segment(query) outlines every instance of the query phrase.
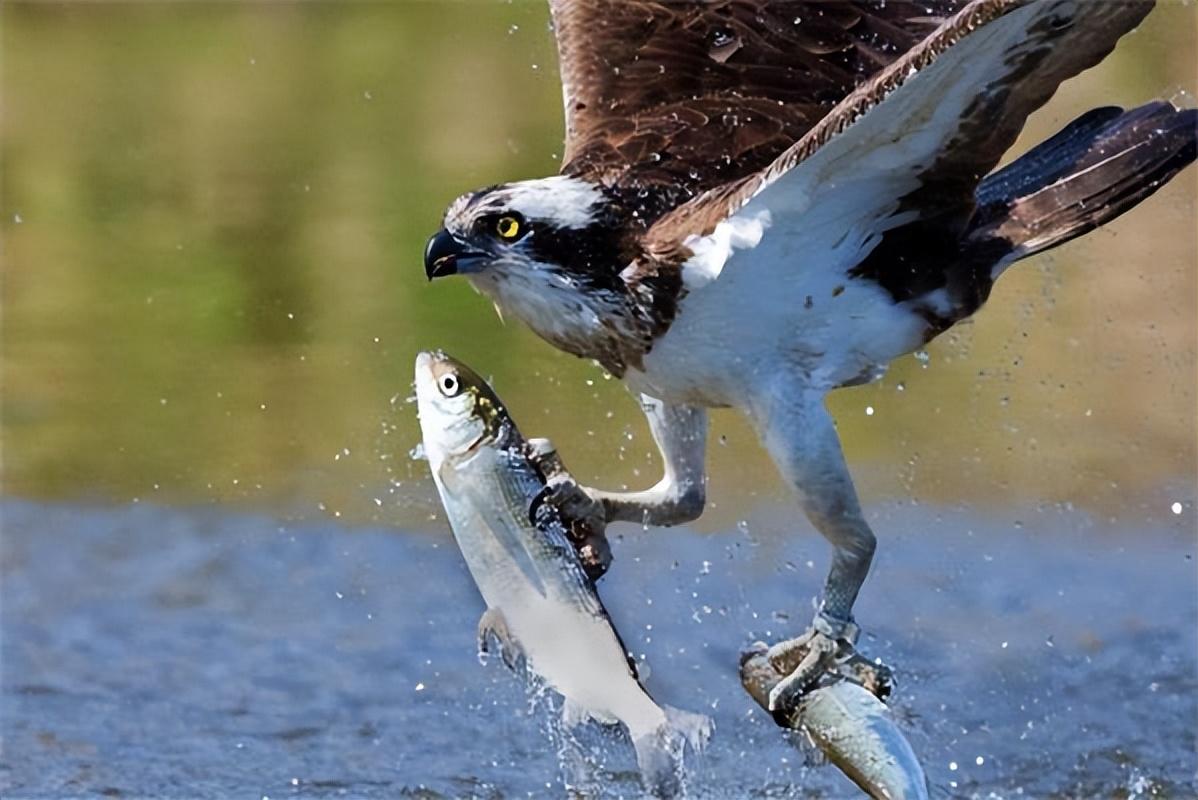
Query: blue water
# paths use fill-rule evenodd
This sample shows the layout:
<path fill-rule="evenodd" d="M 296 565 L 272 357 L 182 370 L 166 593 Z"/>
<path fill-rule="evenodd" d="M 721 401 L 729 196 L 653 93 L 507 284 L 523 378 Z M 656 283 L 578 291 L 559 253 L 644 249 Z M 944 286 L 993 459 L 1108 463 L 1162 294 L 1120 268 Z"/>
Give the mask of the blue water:
<path fill-rule="evenodd" d="M 3 621 L 0 792 L 5 798 L 539 797 L 564 795 L 546 702 L 531 703 L 522 686 L 496 664 L 481 666 L 475 656 L 474 627 L 482 606 L 451 539 L 437 527 L 410 533 L 161 507 L 82 508 L 6 501 L 1 507 Z M 874 512 L 883 546 L 858 608 L 865 652 L 888 660 L 902 681 L 893 704 L 940 797 L 1193 797 L 1197 791 L 1195 721 L 1198 717 L 1198 614 L 1193 535 L 1163 523 L 1114 532 L 1070 512 L 1033 513 L 1022 524 L 944 509 L 890 508 Z M 717 732 L 691 780 L 699 797 L 852 797 L 855 789 L 830 766 L 821 766 L 770 722 L 743 693 L 736 678 L 737 650 L 754 638 L 797 632 L 806 623 L 827 557 L 824 543 L 805 526 L 784 541 L 753 530 L 714 535 L 627 528 L 613 542 L 617 562 L 599 588 L 628 646 L 650 662 L 649 690 L 661 701 L 714 716 Z M 607 795 L 638 795 L 631 748 L 616 734 L 593 732 L 587 740 Z"/>

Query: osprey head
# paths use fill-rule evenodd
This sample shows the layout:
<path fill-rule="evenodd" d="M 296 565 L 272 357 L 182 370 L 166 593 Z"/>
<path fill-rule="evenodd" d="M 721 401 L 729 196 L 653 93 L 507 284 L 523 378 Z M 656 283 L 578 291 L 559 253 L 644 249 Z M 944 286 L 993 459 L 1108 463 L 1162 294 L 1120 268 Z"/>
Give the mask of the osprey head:
<path fill-rule="evenodd" d="M 625 269 L 637 259 L 647 216 L 640 205 L 629 208 L 616 190 L 573 177 L 561 176 L 502 185 L 462 196 L 449 206 L 442 229 L 431 238 L 425 252 L 426 275 L 431 279 L 454 274 L 464 274 L 474 287 L 490 297 L 499 311 L 523 321 L 539 335 L 565 351 L 601 361 L 613 374 L 621 374 L 627 362 L 647 347 L 647 337 L 660 327 L 647 318 L 658 299 L 650 285 L 632 285 L 624 278 Z M 676 292 L 670 287 L 661 298 L 672 300 Z"/>
<path fill-rule="evenodd" d="M 425 270 L 429 279 L 458 274 L 470 276 L 479 288 L 511 276 L 529 277 L 537 271 L 590 273 L 599 270 L 620 270 L 617 236 L 613 236 L 618 216 L 603 187 L 564 175 L 497 186 L 464 195 L 453 202 L 446 212 L 443 229 L 430 238 L 425 253 Z"/>

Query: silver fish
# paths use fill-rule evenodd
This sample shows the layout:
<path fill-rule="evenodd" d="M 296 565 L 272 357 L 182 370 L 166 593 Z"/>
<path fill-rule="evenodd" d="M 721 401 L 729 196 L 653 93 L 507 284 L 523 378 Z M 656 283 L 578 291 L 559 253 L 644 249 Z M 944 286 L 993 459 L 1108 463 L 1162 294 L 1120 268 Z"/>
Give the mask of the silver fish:
<path fill-rule="evenodd" d="M 492 389 L 472 370 L 440 352 L 419 354 L 414 374 L 425 455 L 458 545 L 488 608 L 480 624 L 480 642 L 491 636 L 499 639 L 506 662 L 520 656 L 530 670 L 566 699 L 562 715 L 568 725 L 590 717 L 606 723 L 620 722 L 630 734 L 646 789 L 659 796 L 674 797 L 682 790 L 682 757 L 687 744 L 699 750 L 712 731 L 709 718 L 656 704 L 640 683 L 637 673 L 570 541 L 557 509 L 546 500 L 546 483 L 532 458 L 532 451 Z"/>
<path fill-rule="evenodd" d="M 805 692 L 794 709 L 774 715 L 779 724 L 802 731 L 824 754 L 870 797 L 876 800 L 928 800 L 928 784 L 921 765 L 911 747 L 894 722 L 885 705 L 876 694 L 858 683 L 849 664 L 842 674 L 827 677 L 818 685 Z M 747 691 L 764 709 L 768 709 L 770 690 L 789 673 L 784 663 L 781 670 L 770 660 L 768 647 L 761 642 L 742 654 L 740 671 L 742 683 Z M 801 658 L 801 654 L 790 654 L 792 661 Z"/>

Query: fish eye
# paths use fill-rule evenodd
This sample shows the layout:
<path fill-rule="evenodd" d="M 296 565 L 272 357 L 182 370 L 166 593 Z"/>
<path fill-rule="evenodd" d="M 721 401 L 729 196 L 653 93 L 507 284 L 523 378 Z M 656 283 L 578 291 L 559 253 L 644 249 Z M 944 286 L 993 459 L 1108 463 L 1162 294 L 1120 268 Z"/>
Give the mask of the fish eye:
<path fill-rule="evenodd" d="M 455 375 L 447 373 L 441 376 L 438 382 L 438 385 L 443 395 L 447 397 L 453 397 L 458 393 L 461 387 L 461 383 Z"/>
<path fill-rule="evenodd" d="M 500 238 L 509 241 L 514 241 L 520 238 L 525 232 L 525 227 L 522 216 L 515 214 L 509 214 L 498 217 L 494 224 L 494 231 Z"/>

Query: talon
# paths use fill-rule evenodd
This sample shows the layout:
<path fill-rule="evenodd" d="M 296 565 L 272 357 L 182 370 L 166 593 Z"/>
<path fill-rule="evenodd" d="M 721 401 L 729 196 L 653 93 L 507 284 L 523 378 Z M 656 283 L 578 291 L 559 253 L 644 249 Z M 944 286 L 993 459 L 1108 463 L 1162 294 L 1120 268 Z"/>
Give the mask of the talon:
<path fill-rule="evenodd" d="M 790 673 L 770 691 L 769 710 L 777 716 L 780 711 L 789 717 L 803 693 L 836 666 L 839 647 L 835 641 L 818 631 L 811 631 L 800 638 L 774 646 L 770 652 L 771 663 L 776 667 L 787 666 L 801 650 L 802 657 L 798 664 L 789 670 L 778 670 Z"/>
<path fill-rule="evenodd" d="M 784 727 L 792 727 L 793 718 L 804 695 L 830 676 L 834 679 L 847 679 L 859 684 L 883 701 L 893 691 L 894 681 L 892 671 L 886 666 L 870 660 L 856 652 L 849 637 L 829 635 L 818 623 L 801 636 L 769 647 L 755 646 L 742 656 L 742 669 L 747 661 L 758 655 L 764 655 L 775 674 L 786 676 L 770 689 L 768 699 L 768 709 L 777 723 Z M 854 624 L 851 633 L 857 632 Z"/>
<path fill-rule="evenodd" d="M 612 560 L 611 550 L 605 535 L 606 517 L 603 505 L 592 497 L 589 492 L 566 474 L 550 481 L 546 488 L 545 500 L 558 510 L 569 537 L 588 576 L 593 580 L 598 580 L 607 570 Z"/>
<path fill-rule="evenodd" d="M 838 672 L 847 679 L 857 683 L 873 694 L 879 699 L 885 701 L 894 691 L 894 677 L 892 669 L 884 664 L 870 660 L 855 651 L 841 662 Z"/>
<path fill-rule="evenodd" d="M 570 475 L 550 440 L 541 437 L 527 440 L 527 454 L 546 484 L 542 493 L 529 509 L 530 519 L 536 525 L 538 509 L 546 503 L 556 509 L 585 572 L 592 581 L 596 581 L 605 574 L 612 561 L 610 546 L 605 536 L 607 517 L 605 506 Z"/>
<path fill-rule="evenodd" d="M 591 496 L 589 492 L 568 475 L 554 477 L 548 480 L 546 499 L 554 505 L 569 520 L 601 528 L 605 525 L 604 513 L 602 504 Z"/>

